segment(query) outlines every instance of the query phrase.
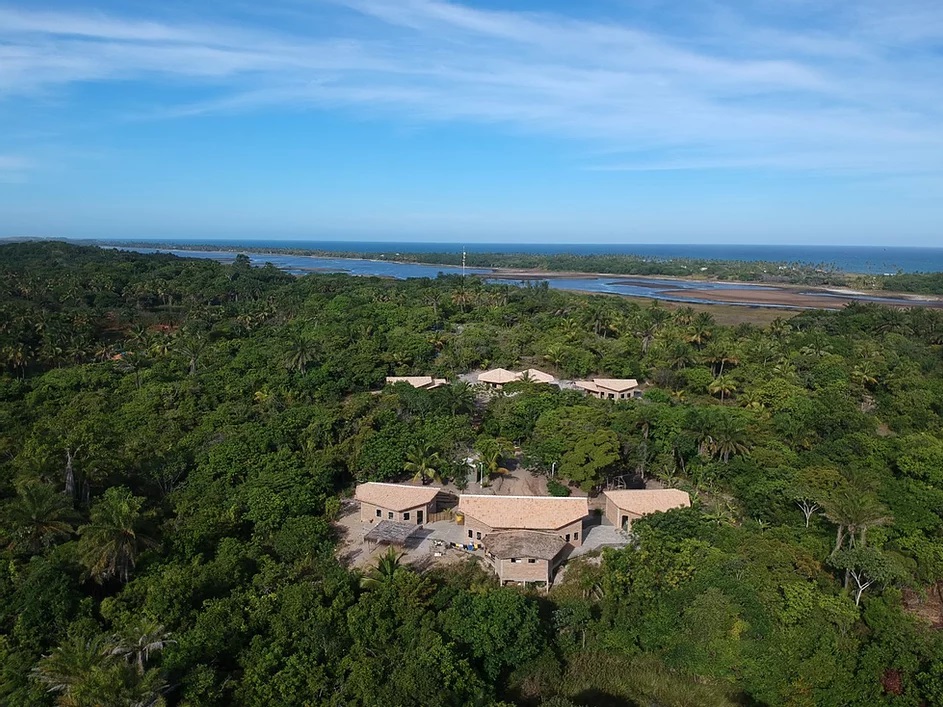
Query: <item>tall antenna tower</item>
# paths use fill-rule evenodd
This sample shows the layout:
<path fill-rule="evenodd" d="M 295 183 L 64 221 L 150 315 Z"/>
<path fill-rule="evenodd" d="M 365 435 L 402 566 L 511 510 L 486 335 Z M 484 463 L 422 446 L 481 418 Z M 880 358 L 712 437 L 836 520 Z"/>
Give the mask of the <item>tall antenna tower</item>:
<path fill-rule="evenodd" d="M 466 252 L 464 247 L 463 245 L 462 258 L 462 274 L 463 282 L 465 277 L 466 261 Z"/>

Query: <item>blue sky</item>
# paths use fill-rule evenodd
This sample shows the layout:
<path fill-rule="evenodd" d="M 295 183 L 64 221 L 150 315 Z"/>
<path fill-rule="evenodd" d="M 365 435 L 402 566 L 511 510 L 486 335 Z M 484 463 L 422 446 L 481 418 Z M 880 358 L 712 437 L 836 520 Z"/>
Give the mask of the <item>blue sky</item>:
<path fill-rule="evenodd" d="M 784 243 L 943 246 L 943 4 L 936 0 L 569 0 L 537 2 L 444 2 L 440 0 L 236 0 L 6 3 L 0 0 L 0 235 L 133 238 L 240 238 L 569 242 Z"/>

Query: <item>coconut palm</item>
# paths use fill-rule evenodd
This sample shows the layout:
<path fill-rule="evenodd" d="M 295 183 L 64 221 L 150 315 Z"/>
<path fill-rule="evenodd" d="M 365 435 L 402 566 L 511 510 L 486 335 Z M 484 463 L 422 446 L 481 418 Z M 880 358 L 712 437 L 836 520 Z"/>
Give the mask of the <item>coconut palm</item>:
<path fill-rule="evenodd" d="M 164 626 L 146 618 L 115 637 L 115 644 L 111 651 L 111 655 L 120 656 L 135 664 L 140 675 L 144 675 L 145 665 L 152 655 L 161 652 L 170 644 L 176 642 L 169 638 L 169 633 L 165 631 Z"/>
<path fill-rule="evenodd" d="M 853 486 L 846 486 L 831 494 L 823 500 L 824 514 L 826 518 L 836 525 L 836 541 L 832 553 L 833 555 L 842 549 L 847 539 L 850 548 L 866 547 L 866 533 L 869 528 L 887 524 L 891 519 L 889 512 L 872 492 Z"/>
<path fill-rule="evenodd" d="M 547 352 L 543 357 L 545 361 L 551 364 L 555 367 L 559 369 L 562 365 L 566 357 L 566 349 L 562 346 L 558 344 L 553 344 L 548 347 Z"/>
<path fill-rule="evenodd" d="M 390 584 L 398 573 L 404 570 L 401 561 L 404 553 L 398 553 L 393 547 L 389 547 L 386 553 L 379 557 L 375 566 L 361 578 L 360 583 L 361 588 L 369 590 L 375 589 L 387 584 Z"/>
<path fill-rule="evenodd" d="M 11 529 L 10 548 L 19 548 L 31 553 L 37 553 L 72 534 L 77 516 L 67 497 L 59 493 L 51 486 L 39 483 L 32 483 L 23 487 L 16 498 L 5 507 L 4 514 Z"/>
<path fill-rule="evenodd" d="M 712 381 L 707 387 L 708 391 L 711 395 L 717 395 L 719 392 L 721 401 L 735 393 L 737 389 L 736 383 L 728 376 L 724 375 L 720 375 Z"/>
<path fill-rule="evenodd" d="M 453 416 L 463 413 L 471 413 L 475 408 L 475 394 L 471 385 L 464 381 L 458 381 L 442 389 L 441 393 L 445 400 L 447 405 Z"/>
<path fill-rule="evenodd" d="M 32 671 L 31 676 L 38 681 L 48 686 L 48 691 L 58 693 L 57 703 L 66 707 L 80 707 L 84 702 L 78 693 L 82 684 L 90 674 L 107 664 L 109 657 L 109 645 L 102 635 L 89 639 L 75 637 L 59 646 L 49 655 L 43 657 Z"/>
<path fill-rule="evenodd" d="M 80 539 L 79 546 L 80 557 L 93 578 L 100 584 L 115 578 L 126 584 L 140 552 L 145 548 L 156 546 L 156 542 L 141 531 L 145 520 L 141 510 L 144 499 L 133 495 L 125 487 L 112 487 L 107 490 L 104 495 L 91 509 L 90 523 L 79 528 Z"/>
<path fill-rule="evenodd" d="M 296 336 L 291 340 L 285 361 L 285 365 L 289 370 L 298 372 L 304 374 L 307 368 L 316 358 L 316 353 L 314 345 L 308 340 L 300 336 Z"/>
<path fill-rule="evenodd" d="M 405 470 L 413 474 L 413 480 L 419 480 L 424 486 L 431 481 L 441 482 L 441 475 L 440 470 L 443 464 L 443 460 L 437 450 L 431 445 L 427 443 L 417 443 L 410 448 L 407 453 L 407 459 L 403 466 Z"/>
<path fill-rule="evenodd" d="M 199 358 L 206 348 L 206 340 L 201 337 L 191 337 L 182 341 L 177 345 L 176 350 L 188 361 L 188 371 L 190 376 L 196 376 Z"/>

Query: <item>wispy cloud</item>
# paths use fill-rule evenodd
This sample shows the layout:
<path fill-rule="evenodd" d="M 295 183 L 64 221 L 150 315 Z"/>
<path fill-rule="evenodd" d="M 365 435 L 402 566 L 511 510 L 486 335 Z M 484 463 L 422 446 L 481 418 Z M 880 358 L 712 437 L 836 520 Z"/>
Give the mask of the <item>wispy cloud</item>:
<path fill-rule="evenodd" d="M 760 2 L 746 15 L 737 5 L 691 2 L 688 20 L 695 28 L 658 21 L 659 11 L 607 21 L 577 19 L 556 14 L 485 10 L 443 0 L 341 0 L 311 4 L 280 0 L 272 8 L 296 13 L 297 23 L 236 21 L 168 22 L 157 18 L 0 8 L 0 96 L 15 102 L 77 83 L 99 81 L 171 82 L 206 87 L 206 99 L 184 104 L 154 105 L 152 116 L 170 117 L 293 106 L 338 108 L 388 115 L 407 122 L 462 121 L 497 124 L 517 133 L 559 136 L 576 140 L 595 156 L 586 166 L 597 169 L 805 169 L 885 173 L 943 171 L 943 98 L 938 87 L 943 64 L 934 47 L 943 37 L 943 5 L 925 0 L 898 0 L 890 9 L 885 2 Z"/>
<path fill-rule="evenodd" d="M 18 155 L 4 154 L 0 154 L 0 182 L 19 182 L 25 179 L 29 171 L 35 168 L 34 161 Z"/>

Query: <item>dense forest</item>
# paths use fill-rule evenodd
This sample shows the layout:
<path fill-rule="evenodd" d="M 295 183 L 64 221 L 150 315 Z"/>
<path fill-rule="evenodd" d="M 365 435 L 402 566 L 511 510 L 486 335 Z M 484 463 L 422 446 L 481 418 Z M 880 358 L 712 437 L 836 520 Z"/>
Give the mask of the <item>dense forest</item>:
<path fill-rule="evenodd" d="M 856 304 L 837 312 L 807 312 L 761 327 L 718 325 L 708 313 L 652 303 L 450 278 L 399 281 L 318 274 L 296 278 L 240 257 L 232 265 L 47 242 L 0 246 L 0 703 L 7 705 L 718 705 L 943 705 L 943 312 Z M 565 580 L 547 594 L 502 587 L 473 560 L 456 570 L 421 572 L 392 558 L 363 574 L 335 559 L 335 518 L 356 481 L 405 479 L 415 454 L 426 454 L 449 477 L 470 447 L 497 449 L 540 471 L 557 461 L 557 478 L 592 492 L 625 474 L 690 491 L 694 505 L 636 522 L 634 544 L 568 565 Z M 561 375 L 635 377 L 647 384 L 644 399 L 613 403 L 526 382 L 513 384 L 483 407 L 461 382 L 433 391 L 382 385 L 387 374 L 454 374 L 491 365 L 539 367 Z"/>

